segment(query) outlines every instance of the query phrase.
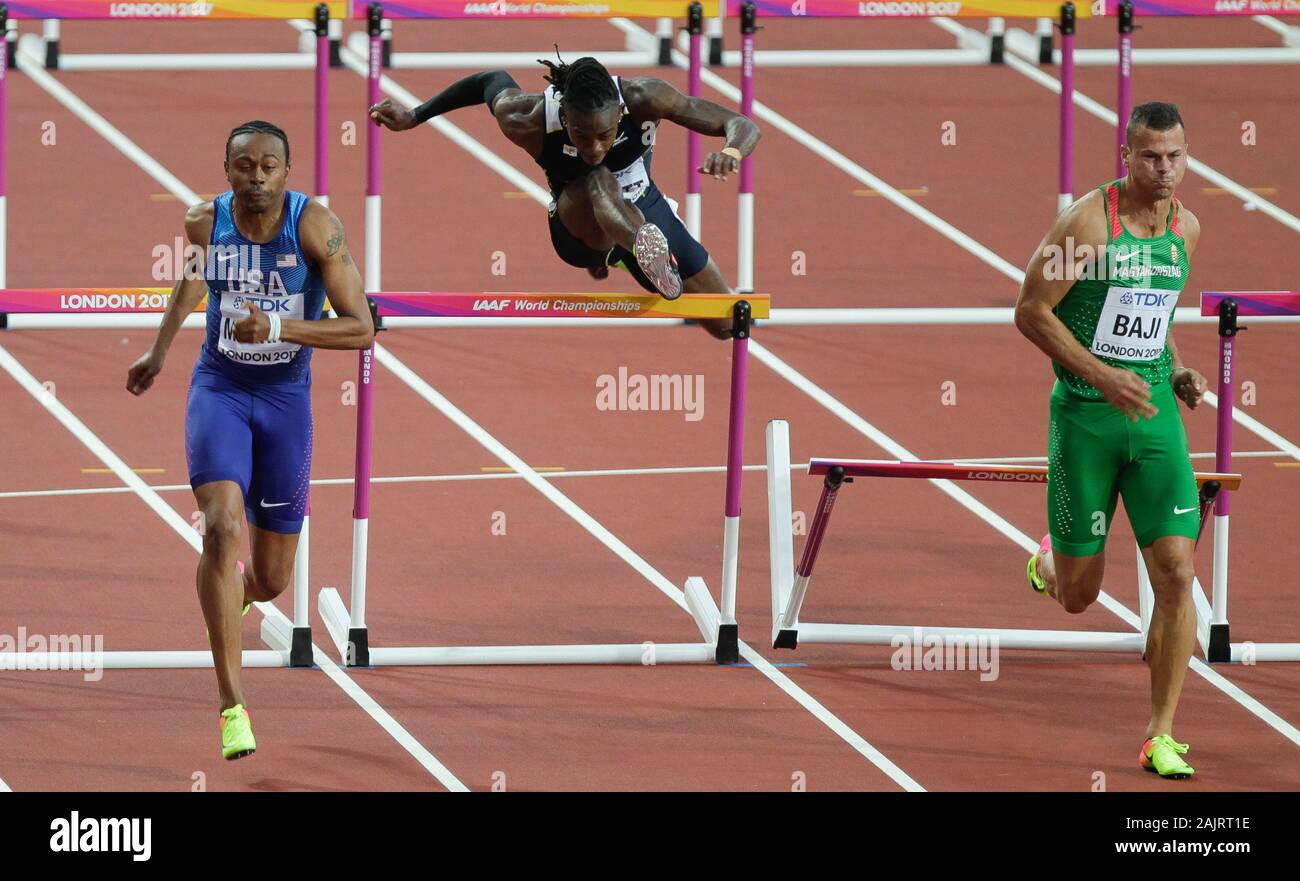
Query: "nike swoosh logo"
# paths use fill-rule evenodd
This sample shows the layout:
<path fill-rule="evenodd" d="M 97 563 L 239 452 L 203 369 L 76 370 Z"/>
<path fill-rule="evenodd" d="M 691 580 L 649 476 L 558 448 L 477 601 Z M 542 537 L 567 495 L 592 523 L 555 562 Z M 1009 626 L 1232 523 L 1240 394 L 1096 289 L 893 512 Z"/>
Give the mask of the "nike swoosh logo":
<path fill-rule="evenodd" d="M 1176 505 L 1174 508 L 1174 513 L 1177 515 L 1190 512 L 1196 510 L 1196 506 L 1185 508 L 1180 508 Z"/>
<path fill-rule="evenodd" d="M 1140 252 L 1135 250 L 1136 251 L 1131 251 L 1123 255 L 1118 255 L 1114 258 L 1116 262 L 1125 262 L 1133 257 L 1138 256 Z"/>
<path fill-rule="evenodd" d="M 612 146 L 616 146 L 626 141 L 628 136 L 624 134 L 618 137 L 613 143 Z"/>
<path fill-rule="evenodd" d="M 237 252 L 231 253 L 222 253 L 218 252 L 216 256 L 217 260 L 222 262 L 239 257 L 241 255 Z"/>
<path fill-rule="evenodd" d="M 288 502 L 269 504 L 263 499 L 261 503 L 261 507 L 266 508 L 271 508 L 283 506 L 291 504 Z"/>

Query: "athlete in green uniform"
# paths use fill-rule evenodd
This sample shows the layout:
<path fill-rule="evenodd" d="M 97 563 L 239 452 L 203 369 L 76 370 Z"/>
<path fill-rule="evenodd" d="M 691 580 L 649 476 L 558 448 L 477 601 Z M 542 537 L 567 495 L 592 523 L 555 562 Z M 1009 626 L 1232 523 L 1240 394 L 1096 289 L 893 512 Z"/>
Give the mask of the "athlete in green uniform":
<path fill-rule="evenodd" d="M 1027 566 L 1031 586 L 1055 598 L 1070 613 L 1081 613 L 1097 599 L 1102 581 L 1106 538 L 1120 494 L 1145 560 L 1155 597 L 1147 649 L 1151 672 L 1152 712 L 1140 758 L 1142 767 L 1168 777 L 1190 777 L 1194 770 L 1181 758 L 1188 748 L 1172 739 L 1173 719 L 1195 639 L 1195 613 L 1192 600 L 1193 552 L 1199 525 L 1198 495 L 1176 398 L 1195 409 L 1208 385 L 1202 374 L 1182 365 L 1170 326 L 1200 232 L 1198 220 L 1173 195 L 1185 172 L 1187 149 L 1183 121 L 1174 105 L 1152 102 L 1135 108 L 1128 122 L 1123 156 L 1128 176 L 1086 194 L 1060 215 L 1028 266 L 1016 308 L 1016 327 L 1051 359 L 1057 378 L 1050 400 L 1048 510 L 1050 532 Z"/>

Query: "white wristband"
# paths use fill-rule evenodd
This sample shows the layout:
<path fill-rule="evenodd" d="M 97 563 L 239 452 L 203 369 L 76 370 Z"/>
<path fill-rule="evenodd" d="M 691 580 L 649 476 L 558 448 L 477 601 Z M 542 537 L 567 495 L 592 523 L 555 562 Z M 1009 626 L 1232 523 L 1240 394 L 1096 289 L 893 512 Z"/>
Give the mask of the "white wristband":
<path fill-rule="evenodd" d="M 277 343 L 280 341 L 281 325 L 281 319 L 279 315 L 273 313 L 268 316 L 270 322 L 270 326 L 266 343 Z"/>

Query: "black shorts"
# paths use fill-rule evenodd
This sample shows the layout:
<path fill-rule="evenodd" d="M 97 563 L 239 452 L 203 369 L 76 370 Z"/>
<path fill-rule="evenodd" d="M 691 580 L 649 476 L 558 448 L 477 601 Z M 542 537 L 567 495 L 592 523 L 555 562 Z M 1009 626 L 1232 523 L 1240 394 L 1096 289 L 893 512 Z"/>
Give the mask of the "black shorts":
<path fill-rule="evenodd" d="M 655 187 L 641 199 L 634 203 L 649 223 L 653 223 L 665 234 L 682 278 L 687 279 L 703 270 L 709 261 L 709 255 L 706 249 L 692 237 L 676 213 L 674 204 Z M 590 248 L 580 239 L 571 234 L 562 224 L 552 203 L 549 221 L 551 239 L 557 255 L 567 264 L 586 269 L 622 264 L 645 290 L 656 293 L 658 289 L 646 276 L 628 250 L 618 245 L 606 252 Z"/>

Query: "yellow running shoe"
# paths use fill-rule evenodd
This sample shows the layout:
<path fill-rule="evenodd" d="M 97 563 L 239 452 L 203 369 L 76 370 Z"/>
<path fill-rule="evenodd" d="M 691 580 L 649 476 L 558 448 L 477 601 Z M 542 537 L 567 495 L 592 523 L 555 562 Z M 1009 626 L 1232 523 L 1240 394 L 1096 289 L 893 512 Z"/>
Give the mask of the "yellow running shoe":
<path fill-rule="evenodd" d="M 1038 572 L 1037 563 L 1043 553 L 1051 549 L 1051 537 L 1049 532 L 1040 543 L 1038 551 L 1029 559 L 1026 569 L 1027 578 L 1032 589 L 1042 595 L 1047 595 L 1046 586 L 1042 578 Z"/>
<path fill-rule="evenodd" d="M 1169 779 L 1182 779 L 1191 777 L 1195 773 L 1193 768 L 1180 758 L 1190 750 L 1189 745 L 1177 743 L 1170 735 L 1158 735 L 1149 739 L 1143 745 L 1140 756 L 1141 767 L 1149 772 L 1158 773 L 1161 777 Z"/>
<path fill-rule="evenodd" d="M 222 711 L 219 726 L 222 742 L 223 759 L 234 760 L 253 754 L 256 749 L 256 742 L 251 727 L 251 721 L 248 713 L 241 703 Z"/>

